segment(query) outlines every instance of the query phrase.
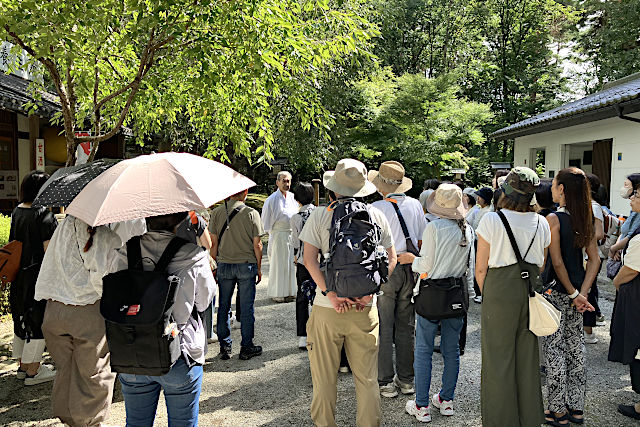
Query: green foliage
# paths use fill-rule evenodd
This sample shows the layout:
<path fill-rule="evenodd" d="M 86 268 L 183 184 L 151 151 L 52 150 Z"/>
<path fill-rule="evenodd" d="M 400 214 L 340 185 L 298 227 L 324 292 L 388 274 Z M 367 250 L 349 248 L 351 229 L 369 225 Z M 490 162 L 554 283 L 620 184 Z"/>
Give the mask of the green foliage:
<path fill-rule="evenodd" d="M 640 32 L 640 0 L 630 0 L 618 1 L 585 0 L 578 2 L 583 9 L 579 45 L 586 57 L 594 66 L 594 72 L 598 85 L 592 87 L 591 90 L 599 90 L 603 83 L 615 80 L 640 71 L 640 40 L 638 36 Z"/>
<path fill-rule="evenodd" d="M 188 0 L 95 0 L 84 2 L 65 0 L 46 2 L 30 0 L 8 0 L 0 2 L 0 25 L 9 40 L 27 49 L 32 58 L 27 67 L 38 61 L 51 76 L 62 102 L 63 113 L 57 118 L 64 123 L 68 146 L 87 140 L 99 141 L 116 132 L 121 125 L 133 126 L 139 138 L 155 133 L 179 120 L 186 120 L 191 131 L 208 142 L 207 156 L 226 158 L 228 150 L 252 160 L 270 159 L 273 140 L 273 110 L 283 103 L 297 116 L 300 127 L 323 129 L 331 123 L 331 117 L 321 103 L 316 84 L 330 64 L 340 65 L 354 54 L 368 55 L 367 41 L 377 33 L 370 24 L 347 8 L 338 9 L 327 1 L 283 0 L 192 1 Z M 83 129 L 90 122 L 95 135 L 89 137 L 68 139 L 76 128 Z"/>
<path fill-rule="evenodd" d="M 411 177 L 442 176 L 449 168 L 467 168 L 469 148 L 479 146 L 486 141 L 480 128 L 492 118 L 489 106 L 469 101 L 460 97 L 460 89 L 455 83 L 455 75 L 445 75 L 432 79 L 426 78 L 420 74 L 407 74 L 395 78 L 389 70 L 357 84 L 367 100 L 362 122 L 354 131 L 351 137 L 356 151 L 362 148 L 370 151 L 368 162 L 376 165 L 385 160 L 400 160 Z"/>

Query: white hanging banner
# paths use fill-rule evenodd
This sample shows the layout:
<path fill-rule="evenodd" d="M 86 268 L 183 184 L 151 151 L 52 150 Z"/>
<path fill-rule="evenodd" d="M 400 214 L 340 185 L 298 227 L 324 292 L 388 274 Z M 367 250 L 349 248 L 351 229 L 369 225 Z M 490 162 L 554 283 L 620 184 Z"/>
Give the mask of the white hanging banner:
<path fill-rule="evenodd" d="M 76 165 L 87 163 L 91 152 L 92 146 L 92 142 L 84 142 L 77 145 L 76 152 Z M 74 133 L 76 137 L 88 136 L 91 136 L 91 131 L 79 131 Z"/>
<path fill-rule="evenodd" d="M 36 139 L 36 154 L 35 158 L 36 162 L 36 170 L 41 171 L 45 171 L 45 140 L 43 139 Z"/>

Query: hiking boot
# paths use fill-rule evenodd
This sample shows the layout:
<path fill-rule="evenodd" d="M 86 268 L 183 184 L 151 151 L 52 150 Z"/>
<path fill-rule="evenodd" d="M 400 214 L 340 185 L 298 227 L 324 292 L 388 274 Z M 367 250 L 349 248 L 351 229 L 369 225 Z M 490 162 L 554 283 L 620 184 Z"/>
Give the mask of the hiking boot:
<path fill-rule="evenodd" d="M 393 383 L 400 389 L 401 393 L 406 395 L 415 393 L 415 390 L 413 385 L 409 383 L 405 383 L 399 380 L 397 374 L 394 378 Z"/>
<path fill-rule="evenodd" d="M 244 360 L 248 360 L 256 356 L 258 356 L 262 354 L 262 348 L 261 346 L 257 346 L 253 345 L 255 346 L 242 347 L 239 355 L 239 359 Z"/>
<path fill-rule="evenodd" d="M 605 320 L 604 314 L 596 317 L 596 326 L 602 326 L 606 325 Z"/>
<path fill-rule="evenodd" d="M 405 409 L 408 414 L 414 416 L 420 422 L 426 423 L 431 421 L 430 411 L 428 406 L 424 407 L 417 407 L 415 400 L 408 400 L 405 406 Z"/>
<path fill-rule="evenodd" d="M 223 346 L 225 347 L 221 347 L 219 356 L 221 360 L 229 360 L 231 356 L 231 352 L 232 350 L 231 346 Z"/>
<path fill-rule="evenodd" d="M 27 374 L 24 381 L 26 386 L 36 385 L 54 380 L 56 375 L 56 371 L 51 368 L 50 365 L 46 365 L 42 364 L 38 369 L 37 373 L 33 377 Z"/>
<path fill-rule="evenodd" d="M 453 416 L 454 414 L 453 400 L 445 401 L 440 398 L 439 393 L 433 394 L 432 400 L 433 404 L 440 410 L 441 415 L 448 416 Z"/>
<path fill-rule="evenodd" d="M 380 385 L 379 388 L 381 396 L 388 398 L 393 398 L 398 396 L 398 393 L 395 384 L 392 382 L 384 385 Z"/>

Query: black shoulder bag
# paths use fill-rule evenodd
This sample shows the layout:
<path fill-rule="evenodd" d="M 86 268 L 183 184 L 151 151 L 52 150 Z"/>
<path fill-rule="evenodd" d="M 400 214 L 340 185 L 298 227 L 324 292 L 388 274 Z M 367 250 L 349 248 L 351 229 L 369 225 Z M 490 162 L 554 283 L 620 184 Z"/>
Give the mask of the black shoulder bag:
<path fill-rule="evenodd" d="M 430 320 L 436 320 L 464 316 L 468 309 L 469 300 L 465 277 L 450 277 L 439 279 L 421 279 L 419 293 L 414 299 L 416 312 L 421 316 Z M 468 246 L 468 252 L 467 265 L 468 267 L 472 248 Z M 464 232 L 466 233 L 467 224 Z"/>
<path fill-rule="evenodd" d="M 400 223 L 403 233 L 405 237 L 407 252 L 411 253 L 417 256 L 419 255 L 419 251 L 413 243 L 409 233 L 408 228 L 399 207 L 398 206 L 396 201 L 387 199 L 391 203 L 394 208 Z"/>

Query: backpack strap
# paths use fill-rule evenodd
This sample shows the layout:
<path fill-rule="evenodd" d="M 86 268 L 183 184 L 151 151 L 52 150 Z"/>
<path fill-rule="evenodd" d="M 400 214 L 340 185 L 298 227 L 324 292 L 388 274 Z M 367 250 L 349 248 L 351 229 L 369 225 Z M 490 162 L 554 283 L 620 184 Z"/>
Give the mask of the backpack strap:
<path fill-rule="evenodd" d="M 133 236 L 127 243 L 127 251 L 128 269 L 138 269 L 142 270 L 143 266 L 142 266 L 141 243 L 141 236 Z"/>
<path fill-rule="evenodd" d="M 155 266 L 154 271 L 166 271 L 169 264 L 176 254 L 182 247 L 184 245 L 188 243 L 188 241 L 177 236 L 172 238 L 172 239 L 167 246 Z"/>
<path fill-rule="evenodd" d="M 218 245 L 220 245 L 222 241 L 222 238 L 225 232 L 229 227 L 231 222 L 236 215 L 245 207 L 245 205 L 241 205 L 234 208 L 229 215 L 224 227 L 222 229 L 218 234 Z"/>
<path fill-rule="evenodd" d="M 516 256 L 519 265 L 521 269 L 521 278 L 527 282 L 529 290 L 529 294 L 532 298 L 535 295 L 532 286 L 529 273 L 525 267 L 525 263 L 517 245 L 513 232 L 507 219 L 503 212 L 499 209 L 497 212 L 505 228 L 511 244 L 513 250 Z M 536 227 L 536 232 L 527 252 L 525 256 L 527 255 L 535 239 L 537 232 L 538 227 Z"/>

